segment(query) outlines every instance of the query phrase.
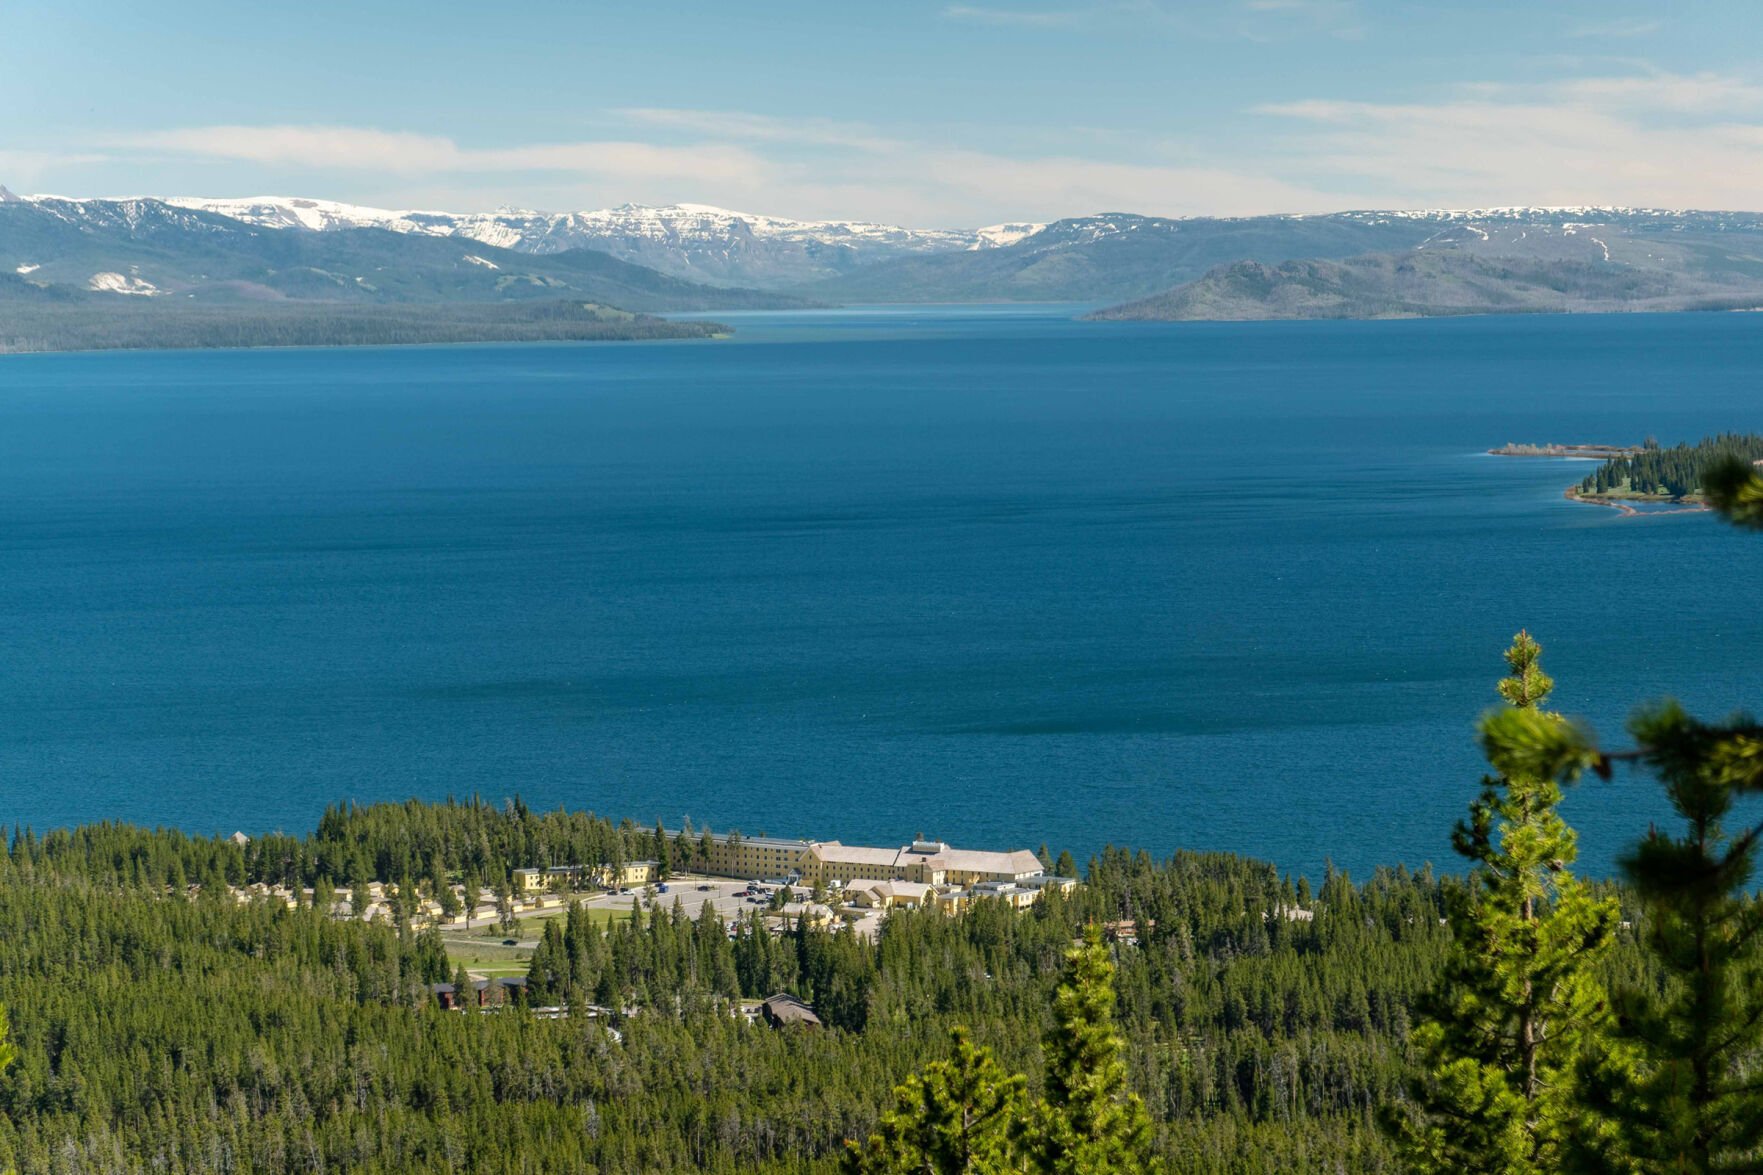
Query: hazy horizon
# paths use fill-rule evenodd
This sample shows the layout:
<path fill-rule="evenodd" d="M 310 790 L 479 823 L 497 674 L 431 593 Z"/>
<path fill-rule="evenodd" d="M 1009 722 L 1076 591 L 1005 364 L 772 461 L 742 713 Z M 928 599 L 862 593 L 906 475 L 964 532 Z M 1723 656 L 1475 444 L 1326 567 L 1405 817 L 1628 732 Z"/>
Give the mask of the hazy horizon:
<path fill-rule="evenodd" d="M 1756 13 L 1731 0 L 1666 13 L 1644 3 L 1480 4 L 1436 10 L 1382 0 L 1224 0 L 1179 6 L 1143 0 L 987 5 L 911 2 L 881 11 L 778 9 L 765 20 L 700 2 L 640 11 L 592 11 L 546 1 L 489 18 L 479 9 L 443 2 L 415 22 L 395 11 L 315 0 L 292 22 L 282 13 L 194 0 L 173 10 L 25 2 L 0 11 L 0 100 L 12 115 L 0 133 L 0 179 L 19 192 L 296 193 L 386 209 L 577 209 L 690 202 L 808 220 L 851 219 L 902 225 L 986 225 L 1122 209 L 1157 216 L 1239 216 L 1343 210 L 1573 205 L 1742 209 L 1763 186 L 1763 71 L 1754 58 Z"/>

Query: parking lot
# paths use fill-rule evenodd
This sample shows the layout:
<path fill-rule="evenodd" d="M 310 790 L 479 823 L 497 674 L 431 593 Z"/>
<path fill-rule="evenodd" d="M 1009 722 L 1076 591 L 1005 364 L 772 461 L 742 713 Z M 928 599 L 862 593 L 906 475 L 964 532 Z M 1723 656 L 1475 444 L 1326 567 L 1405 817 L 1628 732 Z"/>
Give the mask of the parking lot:
<path fill-rule="evenodd" d="M 659 893 L 659 887 L 652 887 L 655 909 L 671 911 L 677 902 L 688 918 L 696 920 L 706 905 L 710 905 L 725 923 L 733 922 L 747 912 L 771 910 L 769 896 L 753 900 L 747 896 L 748 882 L 744 880 L 690 875 L 676 877 L 667 882 L 667 893 Z M 590 909 L 613 911 L 629 910 L 633 902 L 646 903 L 645 890 L 637 889 L 620 894 L 602 893 L 583 899 L 583 905 Z M 782 913 L 792 917 L 800 913 L 810 893 L 808 887 L 798 886 L 791 891 L 796 899 L 785 906 Z M 855 925 L 859 934 L 873 935 L 879 925 L 879 915 L 866 910 Z M 837 914 L 841 911 L 835 900 L 830 906 Z"/>

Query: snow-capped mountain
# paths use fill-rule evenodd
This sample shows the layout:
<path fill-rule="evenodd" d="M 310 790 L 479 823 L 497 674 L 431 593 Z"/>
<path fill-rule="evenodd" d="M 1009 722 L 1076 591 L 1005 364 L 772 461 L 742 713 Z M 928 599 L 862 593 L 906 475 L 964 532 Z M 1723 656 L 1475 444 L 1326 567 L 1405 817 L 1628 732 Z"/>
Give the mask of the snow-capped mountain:
<path fill-rule="evenodd" d="M 269 196 L 249 199 L 21 197 L 0 189 L 0 275 L 38 287 L 171 292 L 212 291 L 222 281 L 241 291 L 307 298 L 448 299 L 571 296 L 590 288 L 582 274 L 599 263 L 637 266 L 649 276 L 623 272 L 614 284 L 598 269 L 591 288 L 608 304 L 637 308 L 730 305 L 730 295 L 760 291 L 833 303 L 992 300 L 1118 302 L 1157 294 L 1223 265 L 1445 250 L 1554 263 L 1747 272 L 1763 243 L 1763 214 L 1587 206 L 1351 211 L 1327 214 L 1172 219 L 1113 211 L 1043 223 L 1009 222 L 976 229 L 913 229 L 861 220 L 803 220 L 738 212 L 702 204 L 636 205 L 560 214 L 509 208 L 481 213 L 379 208 L 322 200 Z"/>
<path fill-rule="evenodd" d="M 479 240 L 423 231 L 310 231 L 305 228 L 273 228 L 215 212 L 150 198 L 80 199 L 7 195 L 0 207 L 0 301 L 118 295 L 206 302 L 494 303 L 532 301 L 589 303 L 640 312 L 766 308 L 800 305 L 798 300 L 771 292 L 691 282 L 610 256 L 604 249 L 577 249 L 544 253 L 518 252 Z"/>
<path fill-rule="evenodd" d="M 378 228 L 396 232 L 466 238 L 515 251 L 539 254 L 589 247 L 673 275 L 715 284 L 786 285 L 834 276 L 862 266 L 904 256 L 992 248 L 1013 244 L 1043 227 L 1036 224 L 1005 224 L 977 230 L 914 229 L 856 220 L 810 221 L 741 212 L 700 204 L 677 204 L 659 207 L 630 204 L 590 211 L 551 213 L 509 208 L 483 213 L 385 209 L 313 199 L 267 196 L 241 199 L 171 198 L 166 203 L 225 216 L 266 228 L 320 231 L 354 228 Z"/>

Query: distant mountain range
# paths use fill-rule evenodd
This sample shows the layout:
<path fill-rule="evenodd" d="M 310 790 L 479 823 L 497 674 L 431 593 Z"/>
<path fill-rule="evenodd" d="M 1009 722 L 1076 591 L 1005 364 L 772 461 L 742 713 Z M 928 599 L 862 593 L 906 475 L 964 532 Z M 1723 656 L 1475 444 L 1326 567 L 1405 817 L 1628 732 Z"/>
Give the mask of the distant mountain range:
<path fill-rule="evenodd" d="M 632 311 L 684 311 L 788 307 L 801 301 L 780 293 L 698 284 L 586 248 L 533 254 L 483 242 L 370 227 L 336 227 L 335 232 L 271 227 L 170 201 L 144 198 L 115 200 L 18 197 L 0 187 L 0 268 L 39 288 L 153 297 L 170 295 L 205 302 L 267 302 L 284 300 L 371 303 L 499 302 L 545 300 L 589 301 Z"/>
<path fill-rule="evenodd" d="M 652 207 L 630 204 L 595 211 L 551 213 L 514 209 L 465 214 L 428 211 L 395 211 L 311 199 L 262 197 L 245 199 L 170 198 L 167 204 L 219 214 L 263 227 L 322 231 L 369 227 L 416 235 L 463 238 L 524 253 L 546 254 L 588 248 L 683 279 L 710 284 L 777 288 L 835 277 L 881 261 L 926 254 L 981 250 L 1010 244 L 1044 227 L 1038 224 L 1011 224 L 973 230 L 918 230 L 860 221 L 806 221 L 744 213 L 694 203 Z"/>
<path fill-rule="evenodd" d="M 1241 320 L 1287 318 L 1369 318 L 1501 313 L 1548 313 L 1746 309 L 1763 305 L 1763 218 L 1750 214 L 1581 209 L 1569 210 L 1514 209 L 1433 222 L 1436 230 L 1411 248 L 1338 258 L 1312 257 L 1280 262 L 1240 261 L 1216 266 L 1198 278 L 1150 296 L 1092 314 L 1095 320 Z"/>
<path fill-rule="evenodd" d="M 1763 215 L 1591 207 L 1345 212 L 1331 214 L 1175 219 L 1118 213 L 967 229 L 911 229 L 863 221 L 799 221 L 690 204 L 559 213 L 398 211 L 292 197 L 81 199 L 15 195 L 0 187 L 0 303 L 127 296 L 209 303 L 491 304 L 562 301 L 650 313 L 758 309 L 852 302 L 1060 301 L 1105 306 L 1100 319 L 1332 317 L 1554 310 L 1666 309 L 1763 303 Z"/>

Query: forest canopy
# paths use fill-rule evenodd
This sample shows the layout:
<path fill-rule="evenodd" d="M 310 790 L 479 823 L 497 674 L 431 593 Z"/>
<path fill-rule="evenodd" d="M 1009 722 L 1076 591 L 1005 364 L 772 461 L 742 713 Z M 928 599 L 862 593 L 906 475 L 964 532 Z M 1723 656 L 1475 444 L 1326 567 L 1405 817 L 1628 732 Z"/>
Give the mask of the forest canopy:
<path fill-rule="evenodd" d="M 1747 463 L 1763 462 L 1763 435 L 1731 433 L 1701 439 L 1698 443 L 1663 448 L 1652 440 L 1636 454 L 1613 457 L 1580 482 L 1579 496 L 1594 498 L 1651 498 L 1681 501 L 1703 497 L 1703 472 L 1711 463 L 1736 458 Z"/>

